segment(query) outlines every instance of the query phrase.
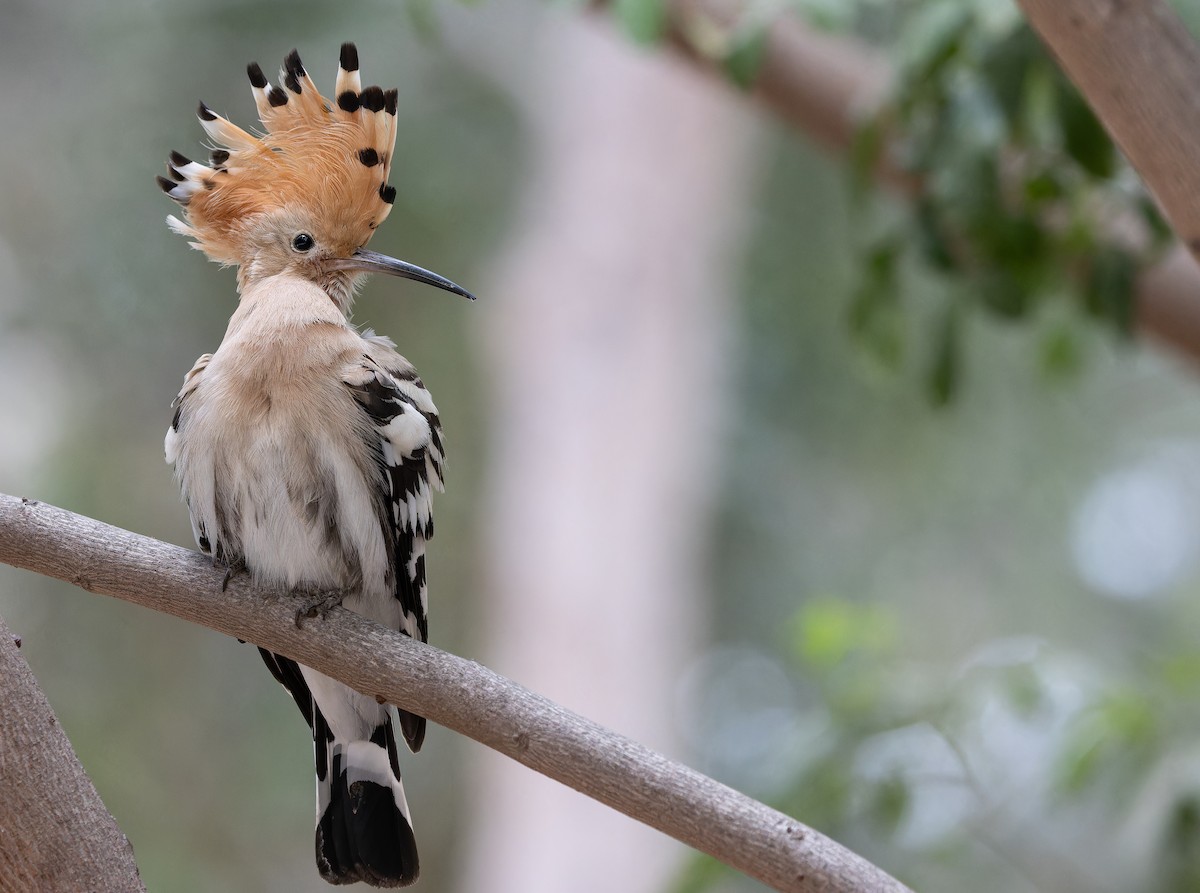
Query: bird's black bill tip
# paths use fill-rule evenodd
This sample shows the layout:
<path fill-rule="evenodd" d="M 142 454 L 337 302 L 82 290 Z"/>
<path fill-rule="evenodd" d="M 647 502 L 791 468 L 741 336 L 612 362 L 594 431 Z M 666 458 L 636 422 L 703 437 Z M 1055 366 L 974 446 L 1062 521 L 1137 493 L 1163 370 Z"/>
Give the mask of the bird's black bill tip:
<path fill-rule="evenodd" d="M 350 257 L 335 262 L 334 269 L 368 273 L 381 273 L 405 278 L 433 286 L 461 296 L 471 301 L 476 301 L 476 296 L 447 278 L 419 266 L 376 252 L 358 248 Z"/>

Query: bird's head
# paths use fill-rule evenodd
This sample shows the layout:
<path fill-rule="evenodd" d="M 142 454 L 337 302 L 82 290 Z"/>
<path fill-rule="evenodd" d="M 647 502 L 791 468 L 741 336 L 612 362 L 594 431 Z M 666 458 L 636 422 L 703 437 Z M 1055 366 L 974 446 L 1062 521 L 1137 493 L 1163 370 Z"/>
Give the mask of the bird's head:
<path fill-rule="evenodd" d="M 342 48 L 334 102 L 320 95 L 295 50 L 286 57 L 278 86 L 269 83 L 257 63 L 247 69 L 264 132 L 260 138 L 243 130 L 200 103 L 198 118 L 215 147 L 207 165 L 172 151 L 168 165 L 169 178 L 158 177 L 161 188 L 183 207 L 183 220 L 169 215 L 168 225 L 217 263 L 237 266 L 240 287 L 283 273 L 301 276 L 319 284 L 347 314 L 356 282 L 366 273 L 381 272 L 417 280 L 474 299 L 468 292 L 447 279 L 415 265 L 366 250 L 365 245 L 390 212 L 397 191 L 387 181 L 396 134 L 397 91 L 361 86 L 356 48 L 348 42 Z"/>

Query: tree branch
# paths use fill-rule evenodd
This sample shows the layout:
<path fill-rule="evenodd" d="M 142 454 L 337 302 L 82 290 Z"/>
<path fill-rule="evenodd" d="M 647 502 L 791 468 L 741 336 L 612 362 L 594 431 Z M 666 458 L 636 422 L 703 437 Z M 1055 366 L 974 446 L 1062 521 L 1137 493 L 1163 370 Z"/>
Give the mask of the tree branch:
<path fill-rule="evenodd" d="M 1195 147 L 1200 139 L 1200 97 L 1195 88 L 1200 79 L 1200 50 L 1175 12 L 1162 0 L 1018 0 L 1030 23 L 1086 99 L 1152 191 L 1184 244 L 1200 259 L 1200 169 L 1195 162 Z"/>
<path fill-rule="evenodd" d="M 86 890 L 102 893 L 144 892 L 131 846 L 104 805 L 78 759 L 7 626 L 0 617 L 0 680 L 3 684 L 3 696 L 0 700 L 0 876 L 5 890 L 67 891 Z"/>
<path fill-rule="evenodd" d="M 420 643 L 341 608 L 298 628 L 293 599 L 257 590 L 242 576 L 221 591 L 223 573 L 198 553 L 157 541 L 52 506 L 0 494 L 0 562 L 63 580 L 92 592 L 108 595 L 164 612 L 265 647 L 467 736 L 714 857 L 778 890 L 808 893 L 904 891 L 908 889 L 865 860 L 795 820 L 567 710 L 474 663 Z"/>
<path fill-rule="evenodd" d="M 1200 135 L 1200 96 L 1193 88 L 1200 80 L 1196 49 L 1182 24 L 1161 0 L 1019 0 L 1031 21 L 1063 62 L 1073 80 L 1087 68 L 1086 82 L 1075 81 L 1163 204 L 1168 217 L 1194 253 L 1200 250 L 1200 173 L 1188 154 Z M 780 118 L 839 155 L 849 151 L 861 111 L 886 92 L 893 74 L 882 54 L 857 40 L 816 33 L 792 14 L 783 13 L 767 24 L 761 65 L 750 93 Z M 1136 322 L 1140 331 L 1197 364 L 1200 357 L 1200 269 L 1179 246 L 1160 263 L 1140 273 L 1136 285 Z M 734 28 L 750 7 L 745 0 L 667 0 L 669 41 L 689 60 L 726 81 L 706 46 L 713 32 Z M 915 195 L 922 186 L 914 176 L 887 163 L 886 156 L 876 172 L 882 182 L 905 195 Z"/>

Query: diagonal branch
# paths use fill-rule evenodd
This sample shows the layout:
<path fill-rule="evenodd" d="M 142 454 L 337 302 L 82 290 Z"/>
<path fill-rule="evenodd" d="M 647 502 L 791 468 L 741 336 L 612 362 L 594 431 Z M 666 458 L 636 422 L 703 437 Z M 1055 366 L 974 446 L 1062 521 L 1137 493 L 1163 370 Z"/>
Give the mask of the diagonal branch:
<path fill-rule="evenodd" d="M 1020 0 L 1021 6 L 1161 201 L 1178 232 L 1186 233 L 1186 244 L 1199 252 L 1195 165 L 1190 163 L 1191 132 L 1197 128 L 1195 84 L 1200 73 L 1200 59 L 1189 36 L 1163 0 L 1127 3 L 1114 0 Z M 844 155 L 850 151 L 860 113 L 886 92 L 893 74 L 884 54 L 857 40 L 815 32 L 792 13 L 780 13 L 766 25 L 761 61 L 751 94 L 783 121 L 812 137 L 826 149 Z M 1139 330 L 1197 365 L 1200 361 L 1200 271 L 1184 245 L 1177 245 L 1160 263 L 1141 272 L 1136 282 L 1136 320 Z M 707 45 L 741 24 L 752 5 L 745 0 L 667 0 L 668 38 L 679 53 L 700 68 L 727 80 Z M 886 157 L 875 173 L 883 183 L 902 194 L 912 196 L 921 189 L 915 176 L 887 163 Z"/>
<path fill-rule="evenodd" d="M 1026 17 L 1158 199 L 1172 226 L 1195 256 L 1200 257 L 1200 171 L 1195 162 L 1195 145 L 1200 136 L 1200 97 L 1195 89 L 1200 73 L 1200 49 L 1177 14 L 1165 0 L 1017 0 Z"/>
<path fill-rule="evenodd" d="M 196 552 L 148 538 L 48 505 L 0 494 L 0 561 L 71 583 L 92 592 L 108 595 L 161 611 L 265 647 L 467 736 L 714 857 L 778 890 L 811 893 L 903 891 L 907 888 L 870 863 L 798 821 L 571 712 L 473 662 L 420 643 L 341 608 L 297 628 L 294 602 L 286 596 L 265 594 L 240 576 L 221 592 L 222 573 Z"/>

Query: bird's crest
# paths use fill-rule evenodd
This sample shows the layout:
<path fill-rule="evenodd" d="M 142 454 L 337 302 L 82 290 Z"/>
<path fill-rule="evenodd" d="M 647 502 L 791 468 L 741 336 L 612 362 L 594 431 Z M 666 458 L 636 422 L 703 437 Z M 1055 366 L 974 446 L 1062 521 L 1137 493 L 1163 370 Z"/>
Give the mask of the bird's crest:
<path fill-rule="evenodd" d="M 395 139 L 398 91 L 361 86 L 357 48 L 351 42 L 342 46 L 333 102 L 321 96 L 294 49 L 285 59 L 278 86 L 270 83 L 255 62 L 247 70 L 264 133 L 259 137 L 240 128 L 201 102 L 197 116 L 213 144 L 209 164 L 202 164 L 172 151 L 168 164 L 170 179 L 158 177 L 161 188 L 184 208 L 184 221 L 170 216 L 167 223 L 218 263 L 239 264 L 249 255 L 247 240 L 254 221 L 272 213 L 307 210 L 350 250 L 363 246 L 390 211 L 397 191 L 387 181 Z"/>

